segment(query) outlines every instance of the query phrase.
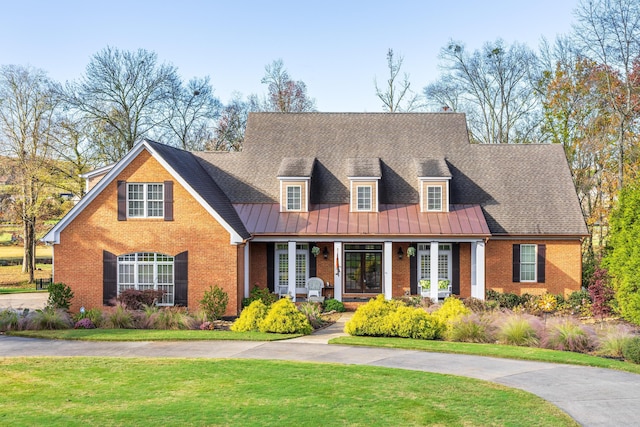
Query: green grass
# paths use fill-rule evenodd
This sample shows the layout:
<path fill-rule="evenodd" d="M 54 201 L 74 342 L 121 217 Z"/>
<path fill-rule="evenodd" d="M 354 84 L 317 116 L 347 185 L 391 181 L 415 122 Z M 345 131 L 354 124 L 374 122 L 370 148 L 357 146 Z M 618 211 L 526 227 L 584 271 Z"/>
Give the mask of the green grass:
<path fill-rule="evenodd" d="M 5 399 L 0 407 L 0 424 L 9 425 L 82 426 L 157 425 L 170 426 L 235 425 L 250 426 L 291 425 L 312 426 L 321 425 L 378 426 L 403 425 L 443 425 L 452 426 L 487 425 L 576 426 L 575 422 L 556 407 L 532 394 L 483 381 L 452 376 L 378 367 L 253 360 L 71 358 L 0 358 L 0 388 Z"/>
<path fill-rule="evenodd" d="M 15 265 L 13 266 L 0 266 L 0 289 L 20 289 L 35 290 L 35 284 L 28 284 L 28 274 L 22 272 L 22 265 Z M 34 273 L 35 279 L 47 279 L 51 277 L 52 268 L 52 264 L 36 264 L 36 270 Z"/>
<path fill-rule="evenodd" d="M 32 338 L 75 340 L 96 341 L 191 341 L 214 340 L 271 341 L 283 340 L 302 336 L 298 334 L 276 334 L 256 332 L 237 332 L 217 330 L 212 331 L 190 330 L 153 330 L 131 329 L 98 329 L 81 329 L 26 331 L 10 331 L 6 334 Z"/>
<path fill-rule="evenodd" d="M 640 365 L 586 354 L 572 352 L 551 350 L 531 347 L 522 347 L 498 344 L 480 344 L 396 338 L 347 336 L 331 339 L 330 344 L 352 345 L 407 349 L 433 352 L 474 355 L 492 357 L 537 361 L 597 367 L 618 370 L 640 374 Z"/>

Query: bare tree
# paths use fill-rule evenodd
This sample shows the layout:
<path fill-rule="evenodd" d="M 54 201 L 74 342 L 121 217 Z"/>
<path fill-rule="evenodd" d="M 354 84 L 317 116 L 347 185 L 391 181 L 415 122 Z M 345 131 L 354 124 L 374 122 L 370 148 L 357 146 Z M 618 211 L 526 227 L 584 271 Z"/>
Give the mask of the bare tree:
<path fill-rule="evenodd" d="M 508 47 L 501 39 L 484 46 L 470 54 L 465 49 L 463 44 L 453 41 L 441 50 L 440 56 L 444 73 L 438 81 L 425 87 L 424 93 L 430 104 L 439 108 L 445 106 L 467 114 L 471 139 L 481 143 L 514 143 L 531 142 L 536 140 L 540 121 L 540 106 L 535 90 L 538 74 L 535 54 L 526 46 L 516 43 Z"/>
<path fill-rule="evenodd" d="M 265 67 L 265 74 L 260 83 L 268 84 L 268 93 L 261 109 L 265 111 L 284 112 L 309 112 L 316 111 L 315 99 L 308 97 L 306 85 L 303 81 L 296 81 L 292 80 L 284 66 L 282 59 L 278 59 Z"/>
<path fill-rule="evenodd" d="M 24 227 L 24 246 L 23 271 L 28 273 L 30 282 L 34 282 L 36 234 L 36 222 L 45 198 L 45 187 L 50 175 L 51 165 L 50 154 L 52 142 L 52 130 L 54 123 L 55 99 L 52 95 L 49 82 L 44 71 L 27 67 L 13 66 L 2 66 L 0 71 L 0 152 L 15 163 L 14 208 L 18 213 Z"/>
<path fill-rule="evenodd" d="M 242 148 L 248 115 L 251 108 L 251 102 L 243 101 L 241 95 L 236 93 L 231 100 L 222 110 L 216 126 L 214 138 L 206 148 L 213 151 L 240 151 Z"/>
<path fill-rule="evenodd" d="M 200 79 L 196 78 L 192 79 L 185 85 L 181 83 L 173 87 L 166 100 L 166 108 L 168 117 L 163 126 L 168 130 L 168 140 L 175 140 L 184 150 L 202 150 L 213 137 L 215 119 L 220 115 L 221 103 L 214 95 L 208 76 Z"/>
<path fill-rule="evenodd" d="M 607 68 L 607 98 L 618 119 L 617 152 L 618 168 L 618 187 L 622 188 L 624 182 L 627 151 L 634 146 L 626 139 L 632 133 L 640 108 L 640 4 L 637 0 L 582 0 L 576 11 L 578 22 L 574 29 L 575 38 L 583 54 L 595 62 L 602 64 Z"/>
<path fill-rule="evenodd" d="M 116 162 L 132 147 L 136 141 L 146 136 L 165 119 L 164 109 L 165 101 L 179 83 L 176 70 L 172 65 L 158 64 L 156 53 L 140 49 L 134 52 L 107 47 L 93 56 L 86 69 L 85 75 L 76 83 L 67 84 L 64 91 L 65 98 L 68 105 L 82 114 L 85 120 L 92 128 L 90 135 L 94 144 L 98 145 L 106 161 Z"/>
<path fill-rule="evenodd" d="M 419 94 L 416 94 L 410 90 L 409 74 L 404 73 L 402 81 L 397 81 L 404 59 L 401 55 L 394 59 L 394 53 L 393 49 L 388 49 L 387 56 L 387 63 L 389 74 L 386 87 L 380 88 L 377 83 L 377 79 L 373 79 L 376 92 L 376 96 L 383 102 L 383 110 L 386 112 L 407 112 L 419 110 L 422 106 Z"/>

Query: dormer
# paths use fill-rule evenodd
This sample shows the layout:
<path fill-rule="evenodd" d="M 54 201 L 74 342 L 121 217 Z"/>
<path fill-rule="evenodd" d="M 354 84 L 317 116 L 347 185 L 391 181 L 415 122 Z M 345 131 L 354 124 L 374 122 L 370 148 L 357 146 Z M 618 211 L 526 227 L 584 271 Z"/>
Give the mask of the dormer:
<path fill-rule="evenodd" d="M 280 212 L 309 212 L 309 201 L 310 181 L 313 169 L 315 158 L 283 158 L 278 172 L 280 201 Z"/>
<path fill-rule="evenodd" d="M 350 181 L 350 212 L 378 212 L 379 198 L 379 182 L 381 178 L 380 158 L 351 158 L 347 160 L 347 175 Z"/>
<path fill-rule="evenodd" d="M 420 208 L 421 212 L 449 212 L 449 204 L 450 196 L 449 192 L 451 176 L 451 173 L 444 158 L 433 158 L 429 159 L 415 159 L 418 177 L 420 198 Z"/>

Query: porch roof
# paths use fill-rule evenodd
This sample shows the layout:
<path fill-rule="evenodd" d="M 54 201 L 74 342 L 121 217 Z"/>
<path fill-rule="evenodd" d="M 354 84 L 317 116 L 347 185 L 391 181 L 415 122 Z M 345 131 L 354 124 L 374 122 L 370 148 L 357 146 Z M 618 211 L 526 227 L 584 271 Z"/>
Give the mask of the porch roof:
<path fill-rule="evenodd" d="M 371 213 L 349 212 L 349 204 L 324 204 L 310 205 L 310 212 L 280 212 L 280 204 L 233 204 L 246 228 L 252 235 L 274 235 L 355 236 L 370 235 L 393 236 L 444 236 L 487 237 L 491 234 L 480 205 L 462 204 L 450 206 L 450 211 L 445 213 L 421 212 L 419 204 L 380 204 L 380 212 Z"/>

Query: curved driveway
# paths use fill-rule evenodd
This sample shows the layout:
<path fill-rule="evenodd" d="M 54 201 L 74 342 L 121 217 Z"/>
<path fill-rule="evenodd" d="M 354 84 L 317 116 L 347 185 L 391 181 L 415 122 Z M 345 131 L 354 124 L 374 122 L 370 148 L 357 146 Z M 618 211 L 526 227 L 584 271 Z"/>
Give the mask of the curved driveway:
<path fill-rule="evenodd" d="M 176 342 L 97 342 L 40 340 L 0 335 L 0 357 L 35 356 L 78 356 L 221 358 L 267 359 L 367 365 L 449 374 L 482 379 L 531 392 L 556 405 L 584 426 L 640 426 L 640 375 L 605 369 L 473 356 L 435 353 L 406 350 L 328 345 L 326 340 L 341 334 L 342 321 L 311 336 L 286 341 L 270 342 L 217 341 Z"/>

